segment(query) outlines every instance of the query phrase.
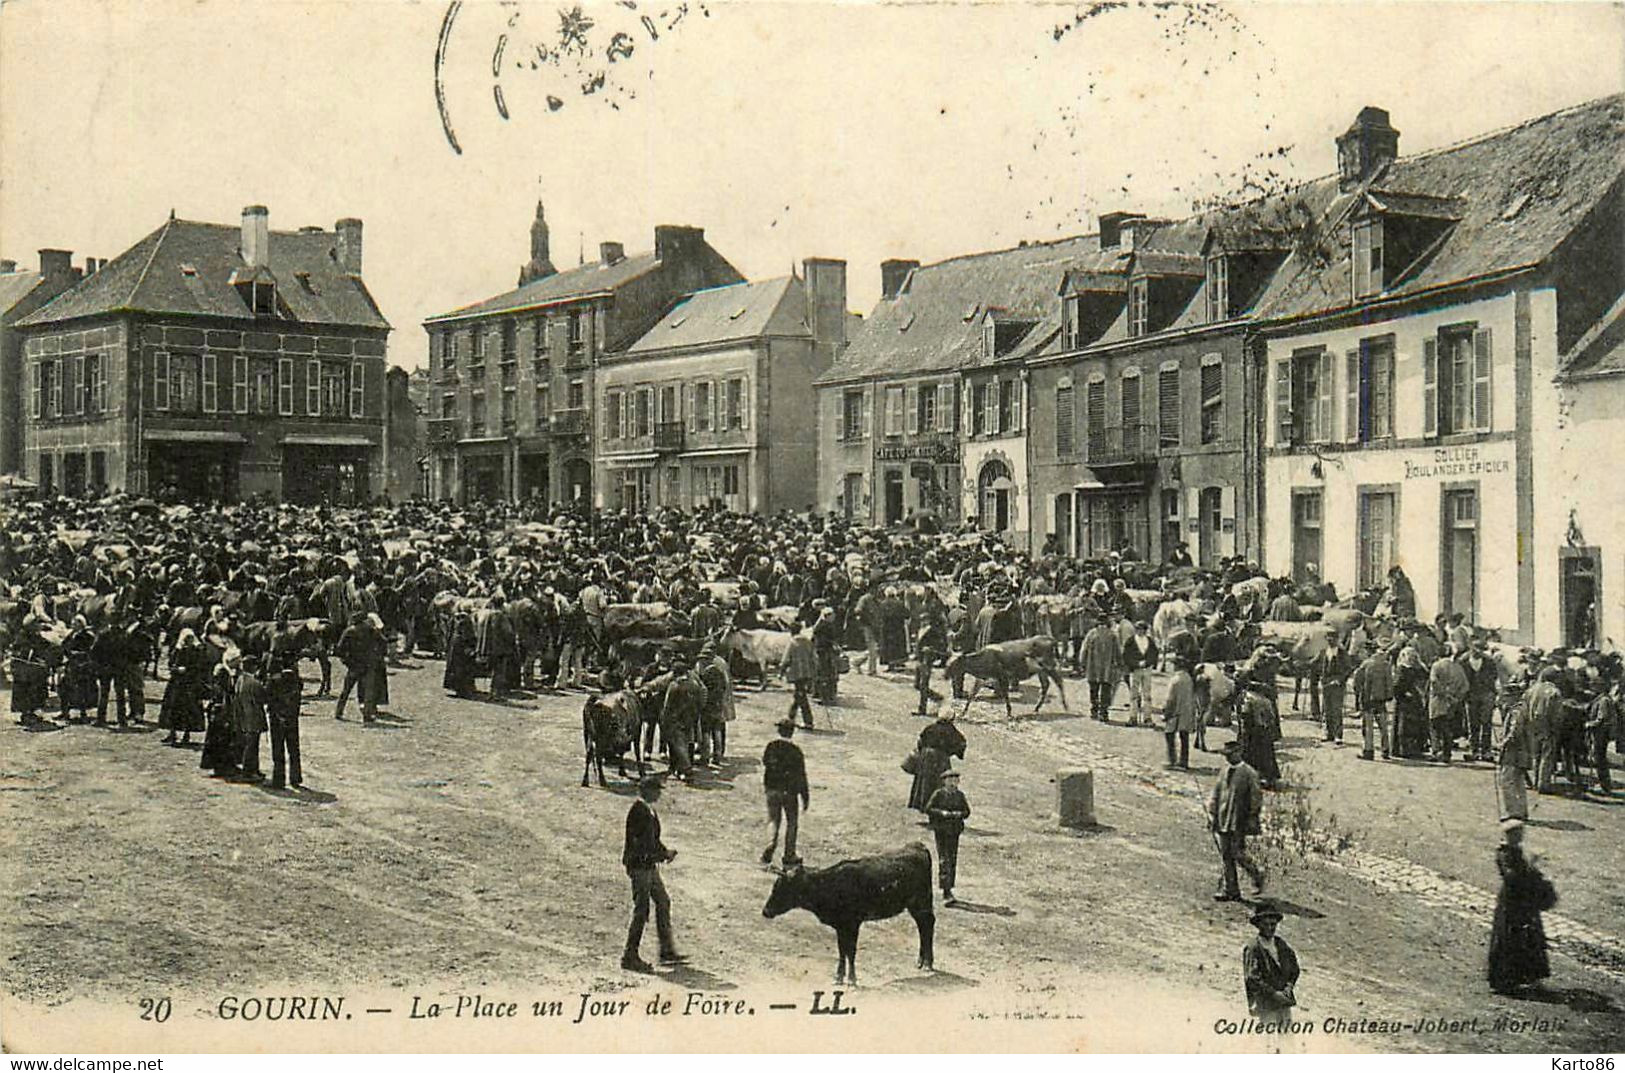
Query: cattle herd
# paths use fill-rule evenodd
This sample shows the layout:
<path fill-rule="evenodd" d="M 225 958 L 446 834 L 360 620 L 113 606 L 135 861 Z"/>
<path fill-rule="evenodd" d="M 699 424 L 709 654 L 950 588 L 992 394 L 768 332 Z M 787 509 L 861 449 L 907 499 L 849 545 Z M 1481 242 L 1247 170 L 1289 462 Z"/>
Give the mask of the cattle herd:
<path fill-rule="evenodd" d="M 1550 671 L 1563 696 L 1549 728 L 1560 770 L 1575 789 L 1607 772 L 1588 745 L 1594 698 L 1618 689 L 1619 660 L 1613 653 L 1519 650 L 1462 622 L 1417 623 L 1408 584 L 1396 568 L 1387 587 L 1340 597 L 1329 584 L 1266 577 L 1255 565 L 1236 558 L 1207 567 L 1139 562 L 1130 551 L 1091 561 L 1017 551 L 976 530 L 872 529 L 832 516 L 603 512 L 539 504 L 407 504 L 338 509 L 259 502 L 194 507 L 116 495 L 97 500 L 0 503 L 0 636 L 13 682 L 12 707 L 24 721 L 105 713 L 109 691 L 121 686 L 138 720 L 145 680 L 162 677 L 182 635 L 194 634 L 211 664 L 233 647 L 249 655 L 274 651 L 318 663 L 321 694 L 331 690 L 330 654 L 348 624 L 375 620 L 391 654 L 421 652 L 445 661 L 447 691 L 472 697 L 584 688 L 582 786 L 610 760 L 624 778 L 645 772 L 658 754 L 676 777 L 725 754 L 735 683 L 766 689 L 781 676 L 825 705 L 835 704 L 841 676 L 861 664 L 942 666 L 956 699 L 990 685 L 1006 706 L 1016 685 L 1037 676 L 1041 708 L 1053 687 L 1064 708 L 1068 672 L 1097 679 L 1086 641 L 1097 629 L 1112 633 L 1119 653 L 1137 633 L 1155 643 L 1159 663 L 1187 668 L 1200 685 L 1202 725 L 1228 720 L 1237 679 L 1267 669 L 1274 701 L 1277 671 L 1294 680 L 1293 708 L 1300 707 L 1305 683 L 1316 716 L 1328 647 L 1354 655 L 1421 649 L 1424 666 L 1445 652 L 1474 650 L 1493 664 L 1496 708 L 1508 711 L 1537 672 Z M 811 887 L 807 877 L 782 876 L 764 913 L 806 907 L 837 930 L 843 968 L 851 975 L 861 921 L 910 910 L 919 926 L 922 965 L 931 962 L 930 854 L 916 845 L 854 872 L 844 863 Z M 887 883 L 886 904 L 852 917 L 816 891 L 878 881 Z M 1394 706 L 1428 704 L 1426 677 Z M 1113 667 L 1108 699 L 1128 670 Z"/>

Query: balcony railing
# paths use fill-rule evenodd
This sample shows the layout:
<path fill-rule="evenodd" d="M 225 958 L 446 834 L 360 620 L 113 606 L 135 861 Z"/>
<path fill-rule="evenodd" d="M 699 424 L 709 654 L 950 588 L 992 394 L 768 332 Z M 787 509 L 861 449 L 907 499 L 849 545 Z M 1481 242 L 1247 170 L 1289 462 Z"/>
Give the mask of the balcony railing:
<path fill-rule="evenodd" d="M 445 418 L 441 419 L 430 419 L 427 423 L 427 438 L 430 446 L 442 446 L 455 443 L 459 437 L 459 429 L 460 423 L 457 418 Z"/>
<path fill-rule="evenodd" d="M 586 435 L 589 429 L 589 417 L 586 409 L 564 409 L 554 411 L 550 424 L 551 433 L 558 436 L 579 436 Z"/>
<path fill-rule="evenodd" d="M 685 440 L 685 426 L 683 422 L 663 422 L 656 425 L 654 431 L 654 445 L 656 450 L 667 451 L 679 451 L 683 449 Z"/>
<path fill-rule="evenodd" d="M 1091 429 L 1084 441 L 1086 463 L 1092 466 L 1128 465 L 1147 462 L 1156 458 L 1158 448 L 1157 431 L 1154 425 L 1142 423 L 1128 425 Z"/>

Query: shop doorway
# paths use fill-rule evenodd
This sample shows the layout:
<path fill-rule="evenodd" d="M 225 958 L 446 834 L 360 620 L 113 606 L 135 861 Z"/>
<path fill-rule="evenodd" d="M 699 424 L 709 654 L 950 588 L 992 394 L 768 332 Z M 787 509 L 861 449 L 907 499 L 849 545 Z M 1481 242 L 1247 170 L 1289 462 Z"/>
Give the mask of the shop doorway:
<path fill-rule="evenodd" d="M 349 448 L 314 446 L 285 446 L 283 453 L 283 499 L 289 502 L 301 504 L 327 504 L 337 506 L 353 506 L 365 504 L 370 496 L 366 451 Z"/>
<path fill-rule="evenodd" d="M 1441 495 L 1441 614 L 1461 613 L 1469 623 L 1476 623 L 1478 564 L 1478 497 L 1476 489 L 1447 489 Z"/>
<path fill-rule="evenodd" d="M 241 448 L 233 445 L 190 445 L 153 443 L 148 446 L 148 493 L 162 501 L 207 502 L 228 502 L 237 500 L 239 492 L 238 474 Z"/>
<path fill-rule="evenodd" d="M 1385 586 L 1388 580 L 1388 571 L 1395 563 L 1395 551 L 1397 544 L 1397 493 L 1386 490 L 1362 491 L 1359 496 L 1359 569 L 1358 584 L 1361 590 Z"/>
<path fill-rule="evenodd" d="M 1563 645 L 1570 648 L 1585 648 L 1594 646 L 1598 637 L 1601 575 L 1600 549 L 1594 547 L 1560 548 L 1559 571 Z"/>
<path fill-rule="evenodd" d="M 888 470 L 885 475 L 885 525 L 895 525 L 902 521 L 904 514 L 904 487 L 903 474 L 896 470 Z"/>
<path fill-rule="evenodd" d="M 1010 500 L 1013 484 L 1009 468 L 1002 460 L 994 459 L 984 464 L 980 471 L 978 478 L 980 513 L 980 528 L 1004 533 L 1010 526 Z"/>
<path fill-rule="evenodd" d="M 1323 575 L 1323 531 L 1322 522 L 1323 500 L 1320 491 L 1299 491 L 1292 494 L 1292 575 L 1295 582 L 1302 583 L 1308 579 L 1312 568 Z"/>
<path fill-rule="evenodd" d="M 566 502 L 579 503 L 591 503 L 592 491 L 591 466 L 585 459 L 576 458 L 565 461 L 562 472 L 564 486 L 563 491 Z"/>
<path fill-rule="evenodd" d="M 1221 487 L 1209 486 L 1201 489 L 1198 496 L 1198 533 L 1197 564 L 1204 569 L 1211 569 L 1216 566 L 1219 553 L 1223 508 Z"/>

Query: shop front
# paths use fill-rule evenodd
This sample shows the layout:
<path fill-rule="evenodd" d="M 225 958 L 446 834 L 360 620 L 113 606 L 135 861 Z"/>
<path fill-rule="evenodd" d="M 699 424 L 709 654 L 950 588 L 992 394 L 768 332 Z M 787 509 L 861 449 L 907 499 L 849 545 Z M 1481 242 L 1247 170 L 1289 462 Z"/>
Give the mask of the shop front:
<path fill-rule="evenodd" d="M 461 499 L 464 504 L 506 501 L 509 497 L 509 451 L 507 441 L 501 438 L 462 441 L 458 448 Z"/>
<path fill-rule="evenodd" d="M 878 522 L 889 525 L 900 524 L 912 516 L 931 514 L 947 522 L 957 522 L 961 514 L 961 469 L 959 444 L 950 436 L 945 435 L 918 442 L 881 445 L 875 449 L 876 475 L 880 496 Z"/>
<path fill-rule="evenodd" d="M 376 457 L 380 447 L 364 436 L 287 434 L 282 441 L 282 498 L 289 503 L 352 506 L 368 503 L 372 492 L 369 477 L 372 460 Z"/>
<path fill-rule="evenodd" d="M 656 469 L 659 458 L 655 453 L 610 455 L 604 459 L 605 471 L 605 492 L 607 499 L 604 505 L 607 509 L 647 511 L 655 505 Z"/>
<path fill-rule="evenodd" d="M 240 498 L 240 466 L 245 444 L 245 438 L 239 433 L 202 429 L 148 429 L 143 436 L 146 459 L 146 494 L 162 500 L 233 502 Z"/>

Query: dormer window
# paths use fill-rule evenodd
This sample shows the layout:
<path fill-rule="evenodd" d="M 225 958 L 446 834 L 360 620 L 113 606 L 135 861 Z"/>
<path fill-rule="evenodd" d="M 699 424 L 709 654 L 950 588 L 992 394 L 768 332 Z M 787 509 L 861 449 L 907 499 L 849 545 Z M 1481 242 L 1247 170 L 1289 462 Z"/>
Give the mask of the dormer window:
<path fill-rule="evenodd" d="M 1381 219 L 1368 219 L 1354 223 L 1352 232 L 1353 262 L 1353 298 L 1358 299 L 1380 294 L 1386 285 L 1384 262 L 1384 246 L 1383 225 Z"/>
<path fill-rule="evenodd" d="M 271 317 L 276 315 L 276 287 L 274 282 L 261 280 L 256 280 L 251 285 L 253 315 L 257 317 Z"/>
<path fill-rule="evenodd" d="M 1223 254 L 1216 254 L 1208 257 L 1206 261 L 1206 287 L 1207 319 L 1211 324 L 1229 319 L 1232 314 L 1229 296 L 1229 259 Z"/>
<path fill-rule="evenodd" d="M 990 317 L 984 322 L 984 354 L 986 358 L 991 359 L 997 357 L 997 326 L 995 320 Z"/>
<path fill-rule="evenodd" d="M 1128 311 L 1128 335 L 1133 338 L 1146 334 L 1149 314 L 1149 278 L 1141 277 L 1131 281 L 1129 290 Z"/>

